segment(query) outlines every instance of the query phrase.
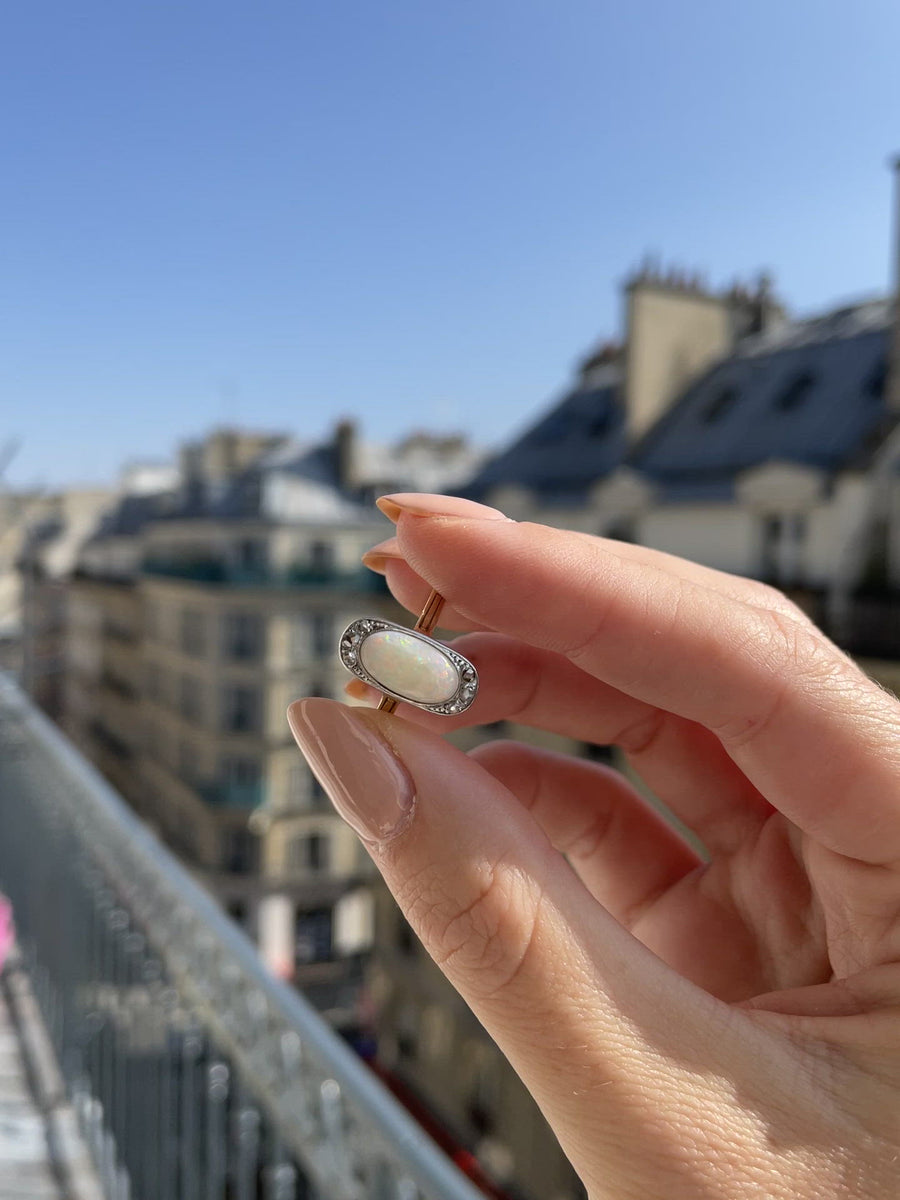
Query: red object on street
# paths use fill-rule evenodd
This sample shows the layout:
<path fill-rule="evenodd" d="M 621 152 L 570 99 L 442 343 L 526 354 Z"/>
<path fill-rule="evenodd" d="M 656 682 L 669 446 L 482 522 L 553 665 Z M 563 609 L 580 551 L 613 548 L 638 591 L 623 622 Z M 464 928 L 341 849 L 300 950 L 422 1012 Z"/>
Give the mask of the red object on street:
<path fill-rule="evenodd" d="M 15 936 L 12 906 L 8 898 L 0 893 L 0 968 L 1 970 L 15 941 Z"/>
<path fill-rule="evenodd" d="M 369 1059 L 368 1064 L 375 1074 L 379 1077 L 434 1141 L 466 1176 L 491 1200 L 514 1200 L 511 1196 L 492 1182 L 485 1173 L 478 1160 L 472 1152 L 457 1142 L 413 1090 L 375 1060 Z"/>

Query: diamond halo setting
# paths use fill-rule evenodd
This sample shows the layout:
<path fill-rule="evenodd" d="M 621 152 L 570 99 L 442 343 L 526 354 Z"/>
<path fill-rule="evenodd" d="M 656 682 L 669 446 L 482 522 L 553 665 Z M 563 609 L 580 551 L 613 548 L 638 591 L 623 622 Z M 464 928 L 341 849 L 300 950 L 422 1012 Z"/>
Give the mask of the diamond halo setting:
<path fill-rule="evenodd" d="M 339 652 L 344 666 L 366 683 L 396 700 L 442 715 L 457 715 L 467 710 L 474 701 L 478 688 L 478 676 L 474 665 L 450 647 L 416 630 L 375 618 L 361 618 L 351 623 L 340 637 Z"/>

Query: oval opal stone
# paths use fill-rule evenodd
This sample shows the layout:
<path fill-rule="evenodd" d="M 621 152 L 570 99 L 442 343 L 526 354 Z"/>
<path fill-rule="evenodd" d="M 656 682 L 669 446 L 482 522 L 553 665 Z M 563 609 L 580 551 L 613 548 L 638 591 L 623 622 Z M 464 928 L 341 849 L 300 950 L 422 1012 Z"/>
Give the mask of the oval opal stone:
<path fill-rule="evenodd" d="M 411 633 L 392 630 L 381 630 L 370 634 L 359 644 L 359 661 L 367 673 L 385 688 L 418 703 L 441 704 L 457 694 L 460 679 L 456 665 L 440 648 Z"/>

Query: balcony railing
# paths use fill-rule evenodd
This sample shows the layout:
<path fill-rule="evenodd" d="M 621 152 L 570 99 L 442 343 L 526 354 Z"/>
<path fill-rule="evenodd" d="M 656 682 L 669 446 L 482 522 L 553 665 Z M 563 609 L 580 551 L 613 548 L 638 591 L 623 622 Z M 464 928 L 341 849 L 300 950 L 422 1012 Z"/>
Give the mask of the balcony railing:
<path fill-rule="evenodd" d="M 241 782 L 234 780 L 223 780 L 196 784 L 196 790 L 207 803 L 216 807 L 249 810 L 259 807 L 265 800 L 266 790 L 264 784 L 261 780 L 254 782 Z"/>
<path fill-rule="evenodd" d="M 280 569 L 260 566 L 254 567 L 240 567 L 215 559 L 178 560 L 150 557 L 145 559 L 142 568 L 145 574 L 175 578 L 200 583 L 217 585 L 289 588 L 319 588 L 338 589 L 350 592 L 386 592 L 385 582 L 382 577 L 366 570 L 341 571 L 336 568 L 314 568 L 300 564 Z"/>
<path fill-rule="evenodd" d="M 298 992 L 268 974 L 251 943 L 41 713 L 5 677 L 0 682 L 0 884 L 13 901 L 20 939 L 46 1021 L 110 1200 L 475 1200 L 480 1195 Z"/>

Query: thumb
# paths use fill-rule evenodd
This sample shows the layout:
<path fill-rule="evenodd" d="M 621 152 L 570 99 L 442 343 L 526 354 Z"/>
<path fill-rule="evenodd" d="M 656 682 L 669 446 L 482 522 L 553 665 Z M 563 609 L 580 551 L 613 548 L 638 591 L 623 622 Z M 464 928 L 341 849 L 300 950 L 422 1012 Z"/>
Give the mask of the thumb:
<path fill-rule="evenodd" d="M 672 1184 L 669 1195 L 705 1196 L 704 1177 L 723 1142 L 723 1119 L 733 1134 L 748 1095 L 769 1096 L 785 1076 L 785 1050 L 774 1036 L 680 977 L 641 945 L 598 904 L 515 797 L 475 761 L 430 732 L 395 717 L 312 698 L 294 703 L 288 713 L 294 736 L 338 810 L 362 838 L 385 881 L 426 948 L 509 1059 L 543 1111 L 582 1178 L 605 1196 L 612 1180 L 621 1188 L 646 1186 L 648 1163 L 655 1158 L 653 1185 Z M 783 1103 L 797 1106 L 796 1090 Z M 749 1127 L 759 1136 L 759 1116 Z"/>

